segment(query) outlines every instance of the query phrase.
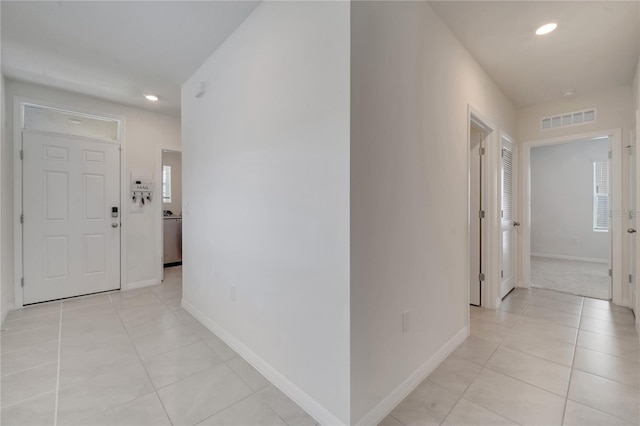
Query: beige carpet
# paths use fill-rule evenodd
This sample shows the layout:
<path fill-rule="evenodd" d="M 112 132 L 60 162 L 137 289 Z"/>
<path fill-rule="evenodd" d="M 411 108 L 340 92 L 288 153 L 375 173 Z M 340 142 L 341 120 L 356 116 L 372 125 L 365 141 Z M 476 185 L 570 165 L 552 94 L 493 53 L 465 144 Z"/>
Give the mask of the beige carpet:
<path fill-rule="evenodd" d="M 611 283 L 608 273 L 608 264 L 602 263 L 555 259 L 531 256 L 531 286 L 537 288 L 544 288 L 577 295 L 601 299 L 611 299 L 610 293 Z"/>

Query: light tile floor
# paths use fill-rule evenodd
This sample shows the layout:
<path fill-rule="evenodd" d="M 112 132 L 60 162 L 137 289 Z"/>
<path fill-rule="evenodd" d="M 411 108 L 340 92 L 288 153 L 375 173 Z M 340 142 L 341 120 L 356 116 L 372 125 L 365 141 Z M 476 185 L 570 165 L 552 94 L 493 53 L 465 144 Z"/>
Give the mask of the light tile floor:
<path fill-rule="evenodd" d="M 11 312 L 3 325 L 1 344 L 1 425 L 315 425 L 316 421 L 277 389 L 212 333 L 181 308 L 181 267 L 168 269 L 162 285 L 149 288 L 91 296 L 44 304 Z M 471 335 L 380 424 L 385 425 L 500 425 L 505 424 L 548 425 L 596 425 L 639 424 L 640 392 L 640 347 L 630 311 L 607 302 L 543 290 L 515 290 L 496 312 L 471 307 Z"/>
<path fill-rule="evenodd" d="M 471 335 L 425 380 L 380 423 L 384 426 L 409 425 L 635 425 L 640 424 L 640 346 L 631 311 L 602 300 L 586 298 L 542 289 L 533 290 L 516 289 L 505 300 L 498 311 L 471 307 Z"/>
<path fill-rule="evenodd" d="M 10 312 L 4 324 L 1 339 L 1 399 L 0 424 L 5 425 L 243 425 L 317 425 L 316 421 L 275 387 L 218 338 L 180 307 L 182 294 L 181 267 L 165 269 L 165 281 L 159 286 L 123 292 L 114 292 L 48 303 Z"/>

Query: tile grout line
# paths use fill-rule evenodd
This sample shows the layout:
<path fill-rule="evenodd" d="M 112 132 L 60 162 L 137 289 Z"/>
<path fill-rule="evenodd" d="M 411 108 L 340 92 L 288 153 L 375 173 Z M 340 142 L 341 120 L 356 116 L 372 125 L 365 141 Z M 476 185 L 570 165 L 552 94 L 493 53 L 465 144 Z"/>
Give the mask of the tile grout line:
<path fill-rule="evenodd" d="M 5 410 L 19 405 L 27 402 L 32 401 L 47 395 L 49 394 L 53 394 L 57 390 L 52 390 L 46 392 L 35 395 L 19 401 L 8 405 L 1 408 L 0 411 L 1 412 Z"/>
<path fill-rule="evenodd" d="M 510 347 L 511 346 L 504 346 L 504 348 L 509 350 L 533 357 L 538 359 L 544 361 L 555 364 L 558 366 L 569 368 L 571 369 L 571 365 L 568 365 L 560 363 L 556 361 L 550 360 L 534 354 L 526 352 L 526 351 Z M 564 343 L 566 344 L 571 345 L 571 343 L 563 342 L 554 340 L 553 342 L 560 343 Z"/>
<path fill-rule="evenodd" d="M 638 360 L 631 359 L 626 357 L 606 352 L 602 352 L 601 350 L 594 349 L 590 347 L 584 346 L 576 343 L 576 347 L 580 347 L 581 349 L 585 349 L 594 352 L 616 358 L 620 360 L 634 362 L 640 364 L 640 357 L 638 357 Z M 584 330 L 579 330 L 579 332 L 582 331 L 586 331 Z M 596 334 L 598 333 L 593 333 Z M 612 336 L 607 336 L 610 337 Z"/>
<path fill-rule="evenodd" d="M 558 396 L 562 396 L 555 392 L 549 390 L 538 385 L 533 384 L 519 378 L 511 376 L 511 375 L 501 371 L 499 371 L 488 366 L 487 365 L 489 361 L 500 347 L 502 347 L 503 343 L 506 338 L 506 336 L 496 347 L 487 360 L 482 366 L 483 370 L 485 368 L 491 371 L 505 376 L 541 390 Z M 538 357 L 534 355 L 504 346 L 506 348 L 512 350 L 544 360 L 558 365 L 564 367 L 568 366 Z M 508 336 L 513 330 L 514 332 L 515 324 L 510 330 Z M 570 367 L 570 372 L 574 370 L 572 366 Z M 575 343 L 574 346 L 574 357 L 575 355 Z M 500 414 L 501 416 L 506 418 L 504 415 Z M 567 391 L 568 393 L 568 386 Z"/>
<path fill-rule="evenodd" d="M 252 387 L 228 364 L 227 360 L 224 359 L 211 348 L 206 343 L 206 339 L 202 338 L 198 333 L 192 331 L 196 336 L 200 338 L 200 342 L 204 343 L 222 362 L 218 365 L 224 364 L 234 374 L 252 391 L 252 393 L 241 399 L 198 422 L 196 425 L 201 423 L 227 409 L 235 405 L 256 394 L 259 391 L 254 391 Z M 170 310 L 173 312 L 167 303 L 161 298 L 153 291 L 154 295 Z M 183 324 L 185 326 L 190 329 L 185 321 L 178 317 L 178 318 Z M 198 374 L 203 372 L 201 371 L 188 376 L 187 378 L 194 376 Z M 161 388 L 163 388 L 184 379 L 181 379 L 177 381 L 166 385 Z M 276 414 L 279 417 L 278 413 L 268 404 L 267 404 Z M 213 333 L 212 333 L 215 337 L 220 338 Z M 234 357 L 228 360 L 229 361 L 237 357 Z M 282 419 L 284 423 L 288 423 Z M 198 320 L 198 324 L 203 325 L 199 322 Z M 270 381 L 269 383 L 271 386 L 272 384 Z M 208 368 L 214 368 L 216 366 Z M 162 354 L 156 355 L 161 356 Z M 265 388 L 259 389 L 261 390 Z M 155 389 L 155 383 L 154 386 Z"/>
<path fill-rule="evenodd" d="M 494 370 L 487 366 L 489 361 L 503 344 L 507 337 L 509 337 L 514 332 L 518 333 L 515 328 L 520 322 L 523 317 L 525 317 L 524 312 L 531 306 L 535 306 L 525 301 L 524 303 L 525 307 L 520 313 L 512 313 L 518 316 L 507 333 L 493 350 L 482 366 L 480 371 L 466 389 L 470 387 L 480 374 L 484 368 L 510 378 L 532 386 L 536 386 L 519 379 L 498 371 Z M 491 412 L 516 424 L 521 424 L 516 421 L 502 414 L 498 413 L 487 407 L 471 400 L 467 400 Z M 464 392 L 460 398 L 461 400 L 464 396 Z M 545 391 L 550 392 L 545 389 L 539 388 Z M 506 346 L 503 347 L 510 349 Z"/>
<path fill-rule="evenodd" d="M 517 381 L 545 392 L 562 398 L 563 395 L 550 390 L 543 387 L 539 385 L 528 382 L 520 378 L 512 376 L 509 374 L 486 366 L 482 367 L 490 371 L 504 376 L 513 380 Z"/>
<path fill-rule="evenodd" d="M 577 341 L 578 335 L 576 336 L 576 341 L 573 347 L 573 354 L 570 373 L 565 399 L 563 410 L 562 418 L 562 422 L 564 425 L 566 415 L 567 407 L 569 399 L 569 394 L 574 371 L 575 369 L 575 360 L 577 349 Z M 580 327 L 582 320 L 582 313 L 584 306 L 584 298 L 581 307 L 580 314 L 580 318 L 578 326 L 578 333 L 579 335 Z"/>
<path fill-rule="evenodd" d="M 258 392 L 252 390 L 252 393 L 238 400 L 227 406 L 220 409 L 211 415 L 195 423 L 195 426 L 199 425 L 203 422 L 209 419 L 238 404 L 242 402 L 255 395 Z M 284 423 L 289 424 L 285 420 L 281 418 L 279 414 L 267 403 L 263 402 L 266 405 L 272 410 L 273 410 L 276 415 L 283 420 Z M 268 388 L 266 387 L 259 390 Z"/>
<path fill-rule="evenodd" d="M 440 423 L 441 426 L 447 419 L 453 410 L 458 404 L 462 399 L 464 399 L 481 407 L 497 415 L 515 423 L 518 424 L 517 422 L 482 405 L 476 403 L 470 400 L 465 399 L 464 395 L 466 392 L 480 375 L 483 369 L 488 368 L 486 366 L 495 353 L 502 345 L 505 339 L 513 332 L 515 327 L 518 323 L 523 315 L 524 309 L 523 312 L 517 313 L 511 313 L 518 316 L 510 327 L 506 326 L 505 327 L 509 328 L 508 332 L 496 346 L 487 359 L 482 365 L 478 364 L 481 368 L 470 383 L 466 387 L 464 391 L 459 395 L 458 399 L 441 422 Z M 430 382 L 436 383 L 432 381 L 427 377 Z M 399 420 L 392 416 L 394 419 Z"/>
<path fill-rule="evenodd" d="M 119 311 L 113 302 L 110 293 L 109 295 L 110 300 L 114 307 L 115 311 L 118 318 L 120 320 L 129 340 L 133 347 L 144 371 L 151 385 L 156 396 L 162 407 L 167 419 L 171 425 L 174 425 L 173 421 L 169 415 L 167 410 L 164 404 L 152 379 L 148 372 L 144 361 L 141 357 L 137 348 L 121 316 Z M 127 402 L 120 405 L 123 405 L 132 401 Z M 158 296 L 154 294 L 155 298 Z"/>
<path fill-rule="evenodd" d="M 58 414 L 59 392 L 60 377 L 61 355 L 61 349 L 62 329 L 63 311 L 62 307 L 62 303 L 60 303 L 59 328 L 58 343 L 57 366 L 56 386 L 55 391 L 55 397 L 54 420 L 54 426 L 57 426 L 58 420 Z"/>
<path fill-rule="evenodd" d="M 252 393 L 241 399 L 242 400 L 237 401 L 229 406 L 222 409 L 208 417 L 205 418 L 196 423 L 196 425 L 201 423 L 225 410 L 257 393 L 258 392 L 253 390 L 249 384 L 245 382 L 239 374 L 235 372 L 231 366 L 226 363 L 228 362 L 219 355 L 211 348 L 207 345 L 205 339 L 197 333 L 190 329 L 185 321 L 178 317 L 178 320 L 191 331 L 201 340 L 193 344 L 202 342 L 222 361 L 219 365 L 223 364 L 232 371 L 232 373 L 236 375 L 242 382 L 246 384 L 249 389 L 251 389 Z M 202 371 L 194 373 L 184 378 L 163 386 L 158 389 L 151 379 L 146 369 L 146 367 L 138 352 L 138 355 L 142 362 L 143 367 L 153 386 L 159 400 L 165 411 L 170 422 L 173 423 L 167 412 L 161 399 L 158 394 L 158 390 L 166 387 L 176 383 L 187 378 L 192 377 L 198 374 L 202 373 Z M 175 315 L 175 313 L 167 303 L 152 289 L 152 294 L 159 299 L 161 303 Z M 190 345 L 188 345 L 175 349 L 177 350 Z M 204 370 L 205 371 L 215 367 L 214 366 Z M 155 355 L 160 356 L 166 353 Z M 202 324 L 199 322 L 198 320 L 198 324 Z M 276 412 L 276 415 L 280 416 Z M 287 423 L 284 419 L 282 420 Z M 270 407 L 272 410 L 274 408 Z M 150 359 L 154 358 L 155 357 L 150 358 Z M 136 351 L 137 353 L 137 348 Z"/>
<path fill-rule="evenodd" d="M 614 383 L 621 386 L 626 387 L 632 388 L 640 390 L 638 387 L 613 379 L 609 377 L 603 376 L 599 374 L 589 371 L 577 368 L 572 368 L 572 372 L 574 371 L 573 370 L 603 379 Z M 594 408 L 596 407 L 592 407 L 590 408 Z"/>
<path fill-rule="evenodd" d="M 102 414 L 111 410 L 115 409 L 142 398 L 146 396 L 152 394 L 150 393 L 138 397 L 132 400 L 121 403 L 116 405 L 112 407 L 108 410 L 106 411 L 102 411 L 93 415 L 93 416 L 97 415 Z M 121 318 L 119 316 L 117 308 L 113 305 L 115 310 L 117 315 L 121 322 L 122 322 Z M 113 304 L 113 301 L 110 295 L 110 293 L 108 293 L 110 301 Z M 131 340 L 130 336 L 127 333 L 127 337 Z M 90 418 L 88 417 L 85 418 L 80 420 L 88 419 Z M 135 351 L 135 347 L 134 345 L 134 349 Z M 109 373 L 105 373 L 103 374 L 107 374 Z M 126 332 L 126 327 L 125 330 Z M 129 364 L 132 365 L 134 364 Z M 95 376 L 98 377 L 100 376 Z M 154 390 L 155 392 L 155 387 Z"/>
<path fill-rule="evenodd" d="M 215 416 L 245 400 L 255 395 L 259 392 L 269 387 L 270 386 L 274 386 L 269 380 L 269 385 L 255 391 L 227 362 L 239 357 L 237 356 L 227 360 L 223 359 L 218 353 L 207 345 L 205 339 L 196 332 L 192 331 L 195 335 L 199 337 L 201 342 L 205 344 L 222 362 L 218 365 L 224 364 L 234 374 L 252 391 L 252 393 L 241 399 L 222 409 L 208 417 L 199 421 L 196 425 L 200 424 L 210 418 Z M 277 417 L 281 419 L 287 426 L 289 423 L 279 415 L 277 411 L 268 403 L 263 403 L 266 405 L 275 413 Z M 175 315 L 174 310 L 157 294 L 152 290 L 155 296 Z M 186 321 L 179 317 L 178 318 L 183 324 L 185 326 L 190 329 Z M 160 388 L 161 389 L 172 384 L 177 383 L 177 381 L 170 384 L 168 384 Z M 197 372 L 187 377 L 191 377 L 202 372 Z M 220 339 L 215 333 L 211 333 L 217 338 Z M 161 399 L 159 398 L 162 405 L 164 406 Z M 198 321 L 196 320 L 198 324 L 203 325 Z M 155 389 L 155 384 L 152 384 Z M 155 356 L 161 356 L 161 354 Z"/>
<path fill-rule="evenodd" d="M 458 395 L 458 399 L 456 401 L 448 411 L 447 413 L 439 423 L 441 425 L 444 423 L 454 409 L 458 404 L 463 397 L 464 394 L 468 388 L 475 380 L 479 374 L 479 372 L 474 378 L 470 384 L 466 387 L 462 394 Z M 429 379 L 428 375 L 426 380 L 427 380 L 431 383 L 443 388 L 443 389 L 450 390 L 441 386 L 434 382 Z"/>
<path fill-rule="evenodd" d="M 3 379 L 10 377 L 17 374 L 23 373 L 27 371 L 43 367 L 58 361 L 51 361 L 40 364 L 27 368 L 13 372 L 13 373 L 2 376 L 0 377 Z M 46 392 L 44 393 L 48 393 L 50 392 Z"/>

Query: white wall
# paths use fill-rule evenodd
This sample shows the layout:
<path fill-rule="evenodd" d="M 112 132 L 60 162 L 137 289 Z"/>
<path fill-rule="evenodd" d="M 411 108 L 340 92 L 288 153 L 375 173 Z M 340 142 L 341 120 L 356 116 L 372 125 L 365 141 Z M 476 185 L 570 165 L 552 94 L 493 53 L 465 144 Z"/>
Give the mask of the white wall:
<path fill-rule="evenodd" d="M 163 165 L 171 166 L 171 203 L 163 203 L 162 210 L 171 210 L 174 215 L 180 215 L 182 211 L 182 167 L 181 152 L 173 151 L 163 152 Z M 158 199 L 161 198 L 159 193 Z M 159 181 L 159 185 L 163 182 Z"/>
<path fill-rule="evenodd" d="M 639 59 L 634 78 L 633 86 L 634 90 L 633 91 L 634 95 L 635 105 L 640 108 L 640 59 Z"/>
<path fill-rule="evenodd" d="M 7 80 L 6 91 L 8 137 L 2 143 L 2 171 L 3 175 L 2 192 L 2 236 L 2 258 L 3 262 L 2 275 L 3 300 L 13 302 L 13 229 L 14 225 L 13 202 L 13 133 L 14 97 L 19 96 L 91 111 L 125 116 L 126 122 L 125 133 L 127 177 L 131 172 L 151 176 L 156 183 L 161 182 L 160 166 L 157 162 L 159 146 L 179 147 L 181 143 L 180 126 L 180 118 L 164 115 L 68 92 L 11 80 Z M 160 212 L 159 208 L 146 208 L 143 213 L 128 213 L 123 205 L 125 222 L 123 232 L 123 244 L 126 244 L 127 262 L 127 283 L 123 283 L 123 288 L 158 283 L 160 279 L 161 263 L 159 247 L 158 223 Z"/>
<path fill-rule="evenodd" d="M 4 320 L 13 303 L 13 290 L 12 266 L 13 256 L 8 254 L 14 249 L 11 245 L 12 239 L 6 237 L 12 233 L 10 221 L 5 219 L 6 210 L 10 209 L 12 204 L 5 201 L 5 194 L 10 193 L 5 189 L 10 186 L 11 179 L 8 178 L 7 168 L 5 162 L 6 155 L 5 148 L 5 144 L 8 143 L 6 120 L 6 84 L 4 76 L 0 76 L 0 197 L 0 239 L 1 243 L 0 248 L 0 322 Z"/>
<path fill-rule="evenodd" d="M 446 344 L 466 332 L 468 311 L 467 200 L 467 104 L 471 106 L 513 136 L 516 112 L 508 100 L 425 2 L 352 2 L 351 197 L 351 422 L 380 420 L 407 390 L 406 383 L 424 378 L 443 349 L 452 350 Z M 403 311 L 410 311 L 410 331 L 403 334 L 401 317 Z"/>
<path fill-rule="evenodd" d="M 623 128 L 623 146 L 628 145 L 629 129 L 634 121 L 633 114 L 633 95 L 630 85 L 597 92 L 583 94 L 553 102 L 538 104 L 530 107 L 519 109 L 517 115 L 517 137 L 520 142 L 534 141 L 617 128 Z M 562 113 L 587 109 L 588 108 L 597 107 L 597 119 L 595 123 L 544 130 L 540 130 L 540 118 L 548 116 L 557 115 Z"/>
<path fill-rule="evenodd" d="M 593 232 L 593 161 L 608 161 L 609 140 L 585 140 L 531 148 L 530 166 L 531 174 L 531 254 L 598 259 L 606 262 L 610 257 L 610 234 L 606 232 Z"/>
<path fill-rule="evenodd" d="M 263 2 L 183 86 L 183 279 L 183 305 L 211 328 L 319 420 L 326 423 L 349 422 L 349 38 L 349 2 Z M 207 92 L 200 100 L 194 97 L 201 81 L 207 82 Z M 236 286 L 236 301 L 230 299 L 231 285 Z"/>

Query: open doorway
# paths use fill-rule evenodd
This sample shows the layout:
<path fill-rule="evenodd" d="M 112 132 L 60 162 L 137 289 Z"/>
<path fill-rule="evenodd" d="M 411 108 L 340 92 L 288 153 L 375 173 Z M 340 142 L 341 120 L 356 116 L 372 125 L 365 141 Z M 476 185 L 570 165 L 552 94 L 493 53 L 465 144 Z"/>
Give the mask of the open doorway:
<path fill-rule="evenodd" d="M 162 214 L 163 216 L 162 237 L 163 281 L 170 275 L 181 276 L 182 254 L 182 162 L 180 151 L 162 149 L 162 169 L 161 173 L 162 181 Z"/>
<path fill-rule="evenodd" d="M 608 300 L 612 298 L 611 261 L 612 244 L 611 219 L 611 144 L 609 136 L 579 139 L 541 146 L 532 147 L 530 153 L 530 283 L 531 287 L 548 289 L 588 297 Z"/>

